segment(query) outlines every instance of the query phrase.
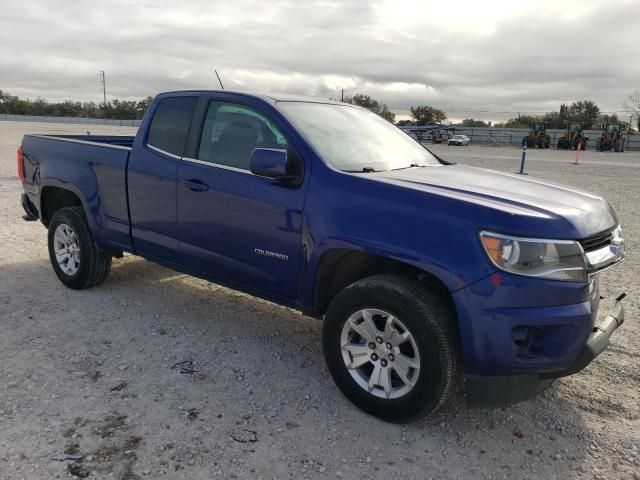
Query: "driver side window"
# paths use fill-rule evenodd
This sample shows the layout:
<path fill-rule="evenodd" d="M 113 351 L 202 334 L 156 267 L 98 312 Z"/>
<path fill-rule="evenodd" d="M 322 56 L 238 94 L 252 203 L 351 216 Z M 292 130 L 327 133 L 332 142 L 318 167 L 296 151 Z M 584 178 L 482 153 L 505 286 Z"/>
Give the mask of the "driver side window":
<path fill-rule="evenodd" d="M 250 156 L 255 148 L 272 148 L 287 149 L 287 141 L 283 134 L 263 115 L 255 110 L 245 106 L 233 103 L 212 101 L 209 105 L 201 136 L 197 158 L 200 160 L 249 171 Z"/>

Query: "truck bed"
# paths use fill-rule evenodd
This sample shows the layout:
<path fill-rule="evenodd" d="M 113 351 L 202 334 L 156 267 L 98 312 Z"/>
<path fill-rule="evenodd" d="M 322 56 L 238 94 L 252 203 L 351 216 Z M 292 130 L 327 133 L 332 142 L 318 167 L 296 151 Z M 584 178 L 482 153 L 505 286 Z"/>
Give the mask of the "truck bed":
<path fill-rule="evenodd" d="M 135 136 L 77 135 L 25 135 L 23 140 L 25 173 L 24 188 L 30 202 L 39 212 L 41 197 L 48 188 L 58 188 L 69 189 L 80 198 L 85 209 L 96 240 L 102 244 L 118 248 L 131 248 L 129 218 L 127 205 L 126 168 Z"/>

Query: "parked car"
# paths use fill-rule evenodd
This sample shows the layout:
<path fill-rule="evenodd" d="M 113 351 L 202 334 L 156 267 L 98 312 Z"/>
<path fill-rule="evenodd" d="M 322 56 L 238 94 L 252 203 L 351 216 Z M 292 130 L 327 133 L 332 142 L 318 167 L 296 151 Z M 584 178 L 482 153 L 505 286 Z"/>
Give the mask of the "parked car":
<path fill-rule="evenodd" d="M 324 320 L 322 342 L 329 371 L 344 394 L 362 410 L 391 421 L 405 421 L 434 412 L 447 400 L 462 374 L 470 405 L 502 405 L 532 397 L 556 378 L 578 372 L 607 347 L 609 337 L 625 319 L 619 296 L 612 311 L 598 314 L 600 298 L 598 275 L 624 257 L 624 241 L 616 213 L 602 197 L 542 180 L 449 163 L 436 156 L 400 130 L 371 112 L 351 105 L 316 99 L 219 91 L 188 91 L 159 94 L 150 105 L 136 136 L 25 135 L 18 150 L 17 163 L 26 221 L 39 219 L 48 230 L 49 255 L 54 272 L 65 286 L 81 290 L 103 283 L 116 257 L 128 252 L 173 269 L 255 295 Z"/>
<path fill-rule="evenodd" d="M 470 143 L 470 139 L 465 135 L 454 135 L 454 136 L 450 138 L 447 142 L 448 146 L 454 145 L 455 146 L 468 146 Z"/>

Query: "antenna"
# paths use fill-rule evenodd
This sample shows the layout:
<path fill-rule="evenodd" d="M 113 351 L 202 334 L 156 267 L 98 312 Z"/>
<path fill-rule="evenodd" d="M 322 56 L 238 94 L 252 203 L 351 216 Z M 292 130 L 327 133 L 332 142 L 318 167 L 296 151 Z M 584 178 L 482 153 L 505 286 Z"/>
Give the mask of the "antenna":
<path fill-rule="evenodd" d="M 219 75 L 217 71 L 218 70 L 214 70 L 214 71 L 219 82 L 222 89 L 223 91 L 224 89 L 224 87 L 221 80 Z"/>

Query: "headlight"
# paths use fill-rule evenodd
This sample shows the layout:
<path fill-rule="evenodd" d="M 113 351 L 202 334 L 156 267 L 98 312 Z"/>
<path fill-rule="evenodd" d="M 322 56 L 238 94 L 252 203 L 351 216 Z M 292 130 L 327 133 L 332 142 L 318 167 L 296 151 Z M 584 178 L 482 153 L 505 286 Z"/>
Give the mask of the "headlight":
<path fill-rule="evenodd" d="M 486 252 L 493 263 L 502 270 L 519 275 L 565 281 L 587 282 L 587 273 L 582 249 L 578 242 L 563 240 L 547 240 L 515 237 L 483 231 L 479 235 Z"/>

